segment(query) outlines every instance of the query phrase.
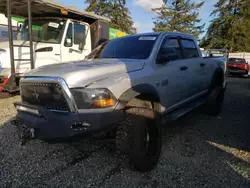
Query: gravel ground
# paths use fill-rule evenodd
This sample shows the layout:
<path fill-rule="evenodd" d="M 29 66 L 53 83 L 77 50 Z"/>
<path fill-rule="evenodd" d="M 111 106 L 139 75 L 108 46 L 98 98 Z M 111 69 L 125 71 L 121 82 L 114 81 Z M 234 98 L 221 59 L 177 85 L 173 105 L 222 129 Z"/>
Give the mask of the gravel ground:
<path fill-rule="evenodd" d="M 164 128 L 164 132 L 162 153 L 158 166 L 152 171 L 144 174 L 131 170 L 126 163 L 120 163 L 119 159 L 110 149 L 110 143 L 102 141 L 82 141 L 67 143 L 50 144 L 37 140 L 33 140 L 24 146 L 20 146 L 16 129 L 7 121 L 16 114 L 13 107 L 12 102 L 19 99 L 19 97 L 4 99 L 0 99 L 1 110 L 0 119 L 0 125 L 5 122 L 0 128 L 0 187 L 103 187 L 171 187 L 250 187 L 250 128 L 249 123 L 250 117 L 249 113 L 250 105 L 250 79 L 230 78 L 229 81 L 223 111 L 219 117 L 210 117 L 203 114 L 196 110 L 183 117 L 175 122 L 170 124 Z"/>

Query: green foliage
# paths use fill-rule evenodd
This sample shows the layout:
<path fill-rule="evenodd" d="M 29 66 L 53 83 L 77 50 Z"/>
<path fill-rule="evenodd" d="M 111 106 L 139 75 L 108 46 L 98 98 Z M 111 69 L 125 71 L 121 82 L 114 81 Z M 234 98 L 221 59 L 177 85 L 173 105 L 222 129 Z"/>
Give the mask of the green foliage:
<path fill-rule="evenodd" d="M 203 6 L 204 2 L 196 3 L 190 0 L 163 0 L 163 5 L 159 8 L 152 9 L 157 15 L 154 19 L 154 23 L 155 27 L 152 29 L 155 31 L 164 31 L 171 32 L 176 31 L 194 35 L 197 38 L 203 32 L 204 24 L 202 25 L 198 25 L 201 21 L 198 17 L 199 13 L 199 9 Z"/>
<path fill-rule="evenodd" d="M 126 4 L 126 0 L 87 0 L 84 2 L 88 4 L 88 6 L 86 10 L 90 12 L 94 12 L 95 14 L 107 17 L 111 20 L 110 27 L 120 30 L 126 33 L 131 34 L 135 32 L 135 28 L 133 28 L 133 23 L 134 23 L 130 15 L 129 9 L 125 6 Z"/>
<path fill-rule="evenodd" d="M 202 39 L 201 46 L 205 48 L 227 48 L 230 52 L 234 52 L 241 51 L 250 52 L 250 0 L 220 0 L 214 5 L 215 9 L 211 14 L 214 18 L 211 23 L 206 34 L 206 36 Z"/>

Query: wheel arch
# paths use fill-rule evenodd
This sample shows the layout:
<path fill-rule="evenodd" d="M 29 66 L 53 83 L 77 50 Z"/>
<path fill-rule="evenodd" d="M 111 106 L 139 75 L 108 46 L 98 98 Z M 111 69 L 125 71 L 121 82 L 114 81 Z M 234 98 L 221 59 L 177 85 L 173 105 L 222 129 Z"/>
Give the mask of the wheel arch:
<path fill-rule="evenodd" d="M 152 103 L 152 107 L 155 111 L 159 112 L 160 110 L 160 97 L 155 87 L 149 84 L 141 84 L 139 85 L 133 86 L 133 87 L 127 90 L 119 97 L 118 102 L 119 100 L 117 107 L 115 108 L 119 109 L 123 109 L 132 101 L 137 99 L 145 101 L 149 101 Z"/>
<path fill-rule="evenodd" d="M 214 86 L 219 86 L 217 85 L 223 86 L 224 80 L 224 73 L 222 68 L 221 67 L 217 67 L 212 77 L 212 80 L 210 84 L 210 89 L 209 87 L 210 91 Z"/>

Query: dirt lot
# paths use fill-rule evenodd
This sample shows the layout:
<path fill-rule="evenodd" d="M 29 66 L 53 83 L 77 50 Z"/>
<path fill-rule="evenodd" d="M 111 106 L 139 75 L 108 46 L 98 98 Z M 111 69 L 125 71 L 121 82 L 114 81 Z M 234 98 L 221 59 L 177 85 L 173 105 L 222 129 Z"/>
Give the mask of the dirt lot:
<path fill-rule="evenodd" d="M 110 150 L 112 143 L 101 141 L 81 141 L 68 143 L 50 144 L 36 140 L 31 141 L 24 146 L 20 146 L 16 129 L 8 123 L 8 119 L 15 115 L 15 110 L 13 109 L 12 102 L 20 99 L 17 97 L 6 99 L 0 99 L 1 112 L 0 117 L 0 187 L 102 187 L 198 187 L 250 187 L 250 85 L 250 79 L 230 78 L 229 81 L 223 111 L 220 117 L 210 117 L 203 114 L 197 110 L 189 114 L 164 128 L 164 133 L 162 153 L 159 163 L 153 171 L 144 174 L 133 171 L 125 163 L 120 163 L 117 156 Z"/>

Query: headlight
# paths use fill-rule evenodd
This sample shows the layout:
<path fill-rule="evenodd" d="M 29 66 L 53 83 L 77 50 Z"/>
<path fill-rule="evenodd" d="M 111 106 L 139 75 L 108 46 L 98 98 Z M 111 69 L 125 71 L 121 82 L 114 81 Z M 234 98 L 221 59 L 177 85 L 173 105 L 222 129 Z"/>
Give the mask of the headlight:
<path fill-rule="evenodd" d="M 99 89 L 81 88 L 73 88 L 75 89 L 70 89 L 71 92 L 74 97 L 78 109 L 82 109 L 99 108 L 106 108 L 111 107 L 115 105 L 117 100 L 116 99 L 112 93 L 107 89 Z"/>

